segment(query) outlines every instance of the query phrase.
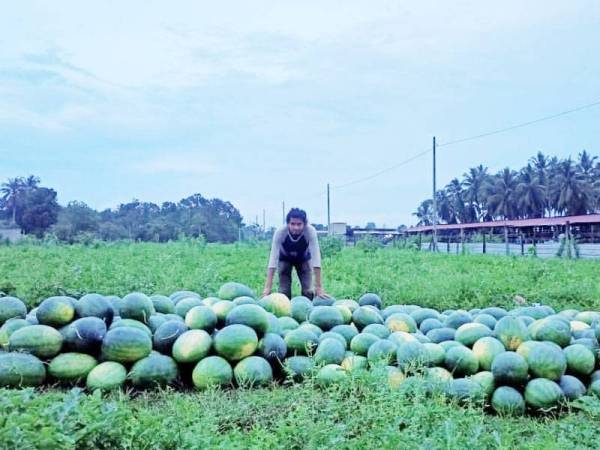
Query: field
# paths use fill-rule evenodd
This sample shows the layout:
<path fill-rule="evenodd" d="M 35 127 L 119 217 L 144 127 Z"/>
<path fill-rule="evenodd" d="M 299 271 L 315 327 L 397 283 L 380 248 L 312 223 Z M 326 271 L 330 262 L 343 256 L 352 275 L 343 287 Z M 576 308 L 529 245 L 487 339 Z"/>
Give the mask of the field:
<path fill-rule="evenodd" d="M 475 407 L 462 408 L 441 398 L 407 397 L 385 388 L 375 374 L 352 379 L 349 383 L 322 391 L 309 381 L 301 385 L 277 386 L 265 389 L 195 392 L 123 393 L 102 397 L 77 390 L 21 391 L 0 390 L 0 448 L 323 448 L 327 447 L 344 448 L 600 448 L 600 401 L 582 401 L 558 417 L 499 418 Z M 478 256 L 435 255 L 388 249 L 366 252 L 359 249 L 347 249 L 323 258 L 325 289 L 337 298 L 356 298 L 366 291 L 379 292 L 386 304 L 413 303 L 440 309 L 481 307 L 491 305 L 513 307 L 515 295 L 558 308 L 600 309 L 600 262 Z M 85 292 L 122 295 L 134 291 L 168 294 L 179 289 L 192 289 L 204 295 L 214 293 L 225 280 L 243 281 L 260 292 L 263 282 L 268 249 L 260 245 L 207 245 L 193 241 L 165 244 L 102 244 L 95 246 L 20 245 L 0 248 L 0 290 L 15 294 L 33 306 L 47 296 L 65 293 L 76 296 Z"/>

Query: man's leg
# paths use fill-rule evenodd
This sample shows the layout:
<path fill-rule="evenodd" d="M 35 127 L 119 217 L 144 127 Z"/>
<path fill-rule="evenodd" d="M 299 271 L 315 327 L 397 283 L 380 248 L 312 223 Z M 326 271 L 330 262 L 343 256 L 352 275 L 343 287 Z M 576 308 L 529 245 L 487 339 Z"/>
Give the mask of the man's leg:
<path fill-rule="evenodd" d="M 286 261 L 280 261 L 278 266 L 279 282 L 279 292 L 285 294 L 289 298 L 291 298 L 291 284 L 292 268 L 292 264 Z"/>
<path fill-rule="evenodd" d="M 301 284 L 302 295 L 312 300 L 314 296 L 314 293 L 312 289 L 312 268 L 309 262 L 307 261 L 303 263 L 296 266 L 296 270 Z"/>

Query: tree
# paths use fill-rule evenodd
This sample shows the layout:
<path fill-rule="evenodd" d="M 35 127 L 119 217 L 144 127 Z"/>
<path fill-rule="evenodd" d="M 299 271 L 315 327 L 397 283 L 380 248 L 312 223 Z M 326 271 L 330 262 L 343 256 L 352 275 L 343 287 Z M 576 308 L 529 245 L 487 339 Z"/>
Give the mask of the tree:
<path fill-rule="evenodd" d="M 546 206 L 546 187 L 540 183 L 535 170 L 529 163 L 521 172 L 518 179 L 518 184 L 516 188 L 517 206 L 519 217 L 543 217 Z"/>
<path fill-rule="evenodd" d="M 553 177 L 550 189 L 551 198 L 556 209 L 560 213 L 565 213 L 568 215 L 574 215 L 585 214 L 593 210 L 594 198 L 592 187 L 585 179 L 584 175 L 578 171 L 576 166 L 570 158 L 569 158 L 558 163 L 555 176 Z"/>
<path fill-rule="evenodd" d="M 487 186 L 487 201 L 489 214 L 493 217 L 500 217 L 505 220 L 515 218 L 517 214 L 516 199 L 517 178 L 516 173 L 507 167 L 494 177 L 493 181 Z"/>
<path fill-rule="evenodd" d="M 99 213 L 83 202 L 75 201 L 71 201 L 66 207 L 61 209 L 58 215 L 57 223 L 53 226 L 52 230 L 60 240 L 73 242 L 77 235 L 84 233 L 97 233 L 99 226 Z"/>
<path fill-rule="evenodd" d="M 464 179 L 462 183 L 465 189 L 464 196 L 465 200 L 470 203 L 470 207 L 475 211 L 476 219 L 474 220 L 482 220 L 486 210 L 484 189 L 489 180 L 490 176 L 488 173 L 488 169 L 482 165 L 477 166 L 477 167 L 469 169 L 469 172 L 463 174 Z"/>
<path fill-rule="evenodd" d="M 23 192 L 22 203 L 15 220 L 25 234 L 34 234 L 38 237 L 42 237 L 45 232 L 56 222 L 60 208 L 56 200 L 57 194 L 55 190 L 43 187 L 24 189 Z"/>
<path fill-rule="evenodd" d="M 428 226 L 433 224 L 433 202 L 431 199 L 427 199 L 420 204 L 416 212 L 412 214 L 418 218 L 417 226 Z"/>
<path fill-rule="evenodd" d="M 22 177 L 18 177 L 14 178 L 9 178 L 8 181 L 3 183 L 0 188 L 0 192 L 2 196 L 3 205 L 11 212 L 12 216 L 12 224 L 15 225 L 17 224 L 16 219 L 19 200 L 19 197 L 23 190 L 24 186 L 24 181 Z"/>

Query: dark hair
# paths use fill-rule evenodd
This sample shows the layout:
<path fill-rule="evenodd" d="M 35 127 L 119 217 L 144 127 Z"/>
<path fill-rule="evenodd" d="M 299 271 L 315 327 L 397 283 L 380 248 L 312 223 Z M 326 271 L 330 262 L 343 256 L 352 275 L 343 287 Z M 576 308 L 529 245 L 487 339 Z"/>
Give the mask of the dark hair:
<path fill-rule="evenodd" d="M 301 209 L 297 208 L 291 208 L 286 217 L 286 223 L 290 223 L 291 219 L 294 218 L 302 220 L 305 225 L 307 222 L 307 215 L 305 211 Z"/>

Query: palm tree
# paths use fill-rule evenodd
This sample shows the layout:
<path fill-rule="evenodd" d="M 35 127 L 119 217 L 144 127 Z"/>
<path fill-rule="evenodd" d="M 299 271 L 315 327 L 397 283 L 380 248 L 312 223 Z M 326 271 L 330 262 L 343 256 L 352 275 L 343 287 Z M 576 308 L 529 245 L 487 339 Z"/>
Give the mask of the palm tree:
<path fill-rule="evenodd" d="M 13 225 L 16 225 L 16 219 L 17 207 L 20 195 L 25 186 L 24 181 L 22 177 L 17 177 L 15 178 L 9 178 L 8 181 L 3 183 L 0 188 L 0 192 L 2 195 L 2 200 L 8 209 L 12 211 L 12 221 Z"/>
<path fill-rule="evenodd" d="M 457 218 L 456 213 L 453 202 L 451 200 L 446 190 L 442 189 L 436 192 L 437 196 L 436 200 L 437 204 L 437 214 L 438 218 L 444 221 L 449 224 L 453 224 L 457 223 Z"/>
<path fill-rule="evenodd" d="M 464 196 L 466 201 L 470 203 L 472 209 L 474 209 L 476 216 L 476 220 L 481 221 L 485 213 L 485 201 L 484 203 L 485 196 L 484 189 L 486 184 L 489 179 L 488 169 L 482 165 L 480 165 L 474 168 L 470 168 L 468 173 L 463 174 L 463 185 L 465 188 L 465 192 Z"/>
<path fill-rule="evenodd" d="M 592 156 L 584 149 L 578 156 L 577 168 L 584 176 L 586 180 L 592 180 L 594 175 L 595 167 L 595 161 L 597 160 L 597 156 Z"/>
<path fill-rule="evenodd" d="M 474 211 L 464 199 L 464 192 L 462 183 L 455 177 L 446 187 L 445 189 L 449 198 L 452 203 L 457 219 L 462 223 L 470 222 L 474 220 Z"/>
<path fill-rule="evenodd" d="M 417 226 L 425 226 L 432 225 L 433 221 L 433 202 L 431 199 L 427 199 L 420 204 L 416 212 L 412 214 L 419 219 Z"/>
<path fill-rule="evenodd" d="M 518 183 L 516 173 L 507 167 L 494 177 L 493 183 L 488 184 L 487 191 L 488 213 L 494 217 L 502 217 L 504 220 L 515 217 L 517 209 L 516 204 L 516 199 L 517 195 L 516 191 Z"/>
<path fill-rule="evenodd" d="M 594 200 L 592 186 L 586 182 L 583 174 L 578 171 L 571 158 L 569 158 L 558 163 L 555 176 L 553 178 L 550 191 L 551 193 L 551 200 L 559 213 L 565 213 L 568 215 L 574 215 L 585 214 L 589 211 L 593 210 Z"/>
<path fill-rule="evenodd" d="M 37 188 L 40 182 L 40 178 L 33 175 L 29 175 L 23 182 L 23 187 L 28 188 Z"/>
<path fill-rule="evenodd" d="M 519 212 L 519 216 L 527 218 L 534 217 L 543 217 L 546 204 L 546 187 L 540 183 L 535 170 L 529 163 L 521 172 L 516 190 L 517 196 L 517 205 Z"/>

